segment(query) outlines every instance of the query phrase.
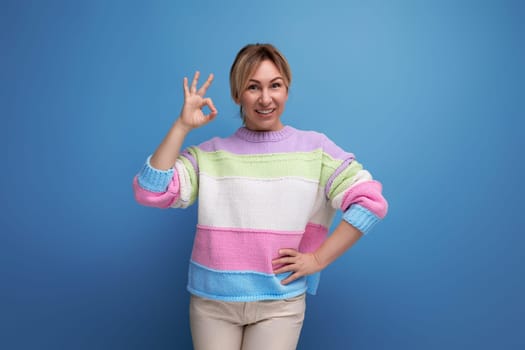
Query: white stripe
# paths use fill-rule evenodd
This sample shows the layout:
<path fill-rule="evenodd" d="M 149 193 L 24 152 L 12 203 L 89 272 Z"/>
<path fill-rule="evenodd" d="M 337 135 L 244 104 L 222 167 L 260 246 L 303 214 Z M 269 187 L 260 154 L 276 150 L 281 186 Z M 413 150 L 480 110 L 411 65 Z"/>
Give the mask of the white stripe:
<path fill-rule="evenodd" d="M 313 210 L 318 191 L 318 182 L 300 178 L 287 177 L 275 179 L 264 179 L 241 177 L 228 177 L 216 178 L 201 172 L 199 182 L 199 223 L 206 226 L 221 227 L 300 231 L 304 229 Z"/>
<path fill-rule="evenodd" d="M 332 201 L 332 207 L 336 209 L 340 209 L 342 204 L 345 193 L 353 186 L 358 183 L 372 180 L 372 175 L 366 170 L 360 170 L 354 177 L 352 182 L 351 183 L 349 188 L 344 191 L 343 191 L 336 196 Z"/>
<path fill-rule="evenodd" d="M 184 164 L 181 160 L 176 160 L 175 167 L 176 171 L 179 178 L 180 188 L 180 195 L 179 199 L 172 204 L 172 208 L 186 208 L 189 206 L 189 202 L 191 193 L 191 185 L 190 176 Z"/>
<path fill-rule="evenodd" d="M 316 200 L 309 222 L 322 225 L 329 228 L 331 224 L 336 211 L 334 208 L 332 208 L 326 198 L 324 186 L 318 188 Z"/>
<path fill-rule="evenodd" d="M 366 170 L 361 170 L 355 175 L 353 183 L 351 184 L 353 185 L 360 182 L 372 180 L 373 179 L 371 174 Z"/>

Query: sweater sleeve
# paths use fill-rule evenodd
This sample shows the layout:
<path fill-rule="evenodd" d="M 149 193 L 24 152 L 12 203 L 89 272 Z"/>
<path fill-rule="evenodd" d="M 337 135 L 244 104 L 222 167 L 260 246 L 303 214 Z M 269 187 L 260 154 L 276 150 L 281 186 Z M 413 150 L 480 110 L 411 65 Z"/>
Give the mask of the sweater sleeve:
<path fill-rule="evenodd" d="M 325 186 L 325 194 L 332 207 L 343 211 L 343 219 L 351 224 L 365 234 L 369 232 L 376 223 L 385 217 L 388 209 L 388 204 L 382 194 L 382 187 L 381 183 L 373 179 L 371 174 L 363 168 L 362 164 L 358 162 L 353 154 L 345 152 L 331 141 L 327 139 L 324 146 L 325 154 L 323 164 L 323 172 L 327 173 L 323 176 L 327 179 Z"/>
<path fill-rule="evenodd" d="M 191 150 L 185 150 L 178 158 L 173 168 L 166 170 L 155 169 L 150 163 L 151 156 L 147 158 L 146 162 L 142 168 L 133 180 L 133 187 L 136 201 L 142 205 L 163 208 L 173 207 L 178 208 L 185 208 L 195 202 L 198 187 L 197 174 L 198 169 L 196 160 Z"/>

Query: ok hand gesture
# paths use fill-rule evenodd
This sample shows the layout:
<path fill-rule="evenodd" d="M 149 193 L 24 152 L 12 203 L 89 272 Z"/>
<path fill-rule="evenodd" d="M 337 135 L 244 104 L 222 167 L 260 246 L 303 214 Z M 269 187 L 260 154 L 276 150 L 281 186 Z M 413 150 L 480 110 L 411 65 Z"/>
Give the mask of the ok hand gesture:
<path fill-rule="evenodd" d="M 211 84 L 214 77 L 211 73 L 205 83 L 197 91 L 197 86 L 200 73 L 198 70 L 194 75 L 191 87 L 188 86 L 188 79 L 186 76 L 183 81 L 184 95 L 184 103 L 181 114 L 178 121 L 189 131 L 194 128 L 200 127 L 206 124 L 215 118 L 218 112 L 215 107 L 211 99 L 204 97 L 207 90 Z M 207 115 L 204 114 L 203 109 L 206 105 L 210 109 L 210 113 Z"/>

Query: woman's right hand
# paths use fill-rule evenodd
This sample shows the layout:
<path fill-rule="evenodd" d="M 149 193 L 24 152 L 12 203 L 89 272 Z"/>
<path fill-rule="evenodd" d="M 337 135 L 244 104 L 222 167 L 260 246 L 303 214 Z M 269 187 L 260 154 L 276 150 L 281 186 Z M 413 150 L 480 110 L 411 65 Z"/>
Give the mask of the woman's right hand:
<path fill-rule="evenodd" d="M 200 127 L 206 124 L 215 118 L 218 112 L 214 105 L 212 99 L 204 97 L 207 90 L 211 84 L 214 77 L 211 73 L 205 83 L 197 91 L 197 86 L 200 72 L 196 71 L 190 88 L 188 85 L 188 78 L 184 77 L 183 83 L 184 93 L 184 104 L 179 118 L 177 122 L 189 132 L 192 129 Z M 203 108 L 207 106 L 211 112 L 207 115 L 204 115 Z"/>
<path fill-rule="evenodd" d="M 197 86 L 200 73 L 197 71 L 194 76 L 191 87 L 188 87 L 188 80 L 185 76 L 183 83 L 184 93 L 184 102 L 180 116 L 172 126 L 167 134 L 150 159 L 150 163 L 153 168 L 161 170 L 167 170 L 173 167 L 178 156 L 184 140 L 186 136 L 192 129 L 197 128 L 206 124 L 215 118 L 218 113 L 211 99 L 203 97 L 213 80 L 213 74 L 211 74 L 201 88 L 197 90 Z M 203 112 L 204 107 L 210 108 L 210 112 L 207 116 Z"/>

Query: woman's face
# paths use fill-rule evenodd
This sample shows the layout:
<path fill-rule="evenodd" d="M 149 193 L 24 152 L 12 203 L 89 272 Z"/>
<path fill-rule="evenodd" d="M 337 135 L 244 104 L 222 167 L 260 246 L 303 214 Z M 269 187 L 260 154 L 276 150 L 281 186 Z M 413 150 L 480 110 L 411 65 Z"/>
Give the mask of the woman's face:
<path fill-rule="evenodd" d="M 288 96 L 288 89 L 281 74 L 275 65 L 270 60 L 263 60 L 248 81 L 246 87 L 241 94 L 240 101 L 243 111 L 245 120 L 245 124 L 248 129 L 256 131 L 277 131 L 283 128 L 280 117 L 283 112 Z"/>

